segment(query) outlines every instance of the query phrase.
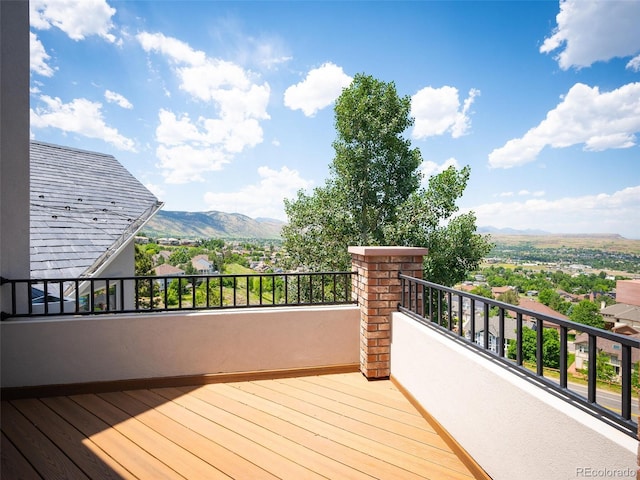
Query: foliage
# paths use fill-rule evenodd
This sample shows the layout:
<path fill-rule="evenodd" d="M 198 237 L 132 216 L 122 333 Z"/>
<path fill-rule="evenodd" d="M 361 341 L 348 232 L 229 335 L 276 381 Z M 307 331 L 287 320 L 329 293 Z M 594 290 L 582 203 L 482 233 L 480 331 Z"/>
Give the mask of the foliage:
<path fill-rule="evenodd" d="M 500 235 L 495 237 L 495 244 L 489 256 L 500 258 L 507 258 L 520 262 L 563 263 L 567 265 L 576 264 L 586 265 L 596 269 L 604 269 L 636 273 L 640 273 L 640 258 L 639 249 L 640 241 L 619 238 L 603 241 L 603 239 L 593 238 L 549 236 L 534 238 L 527 242 L 522 242 L 522 236 L 511 238 Z M 568 246 L 572 242 L 576 245 Z"/>
<path fill-rule="evenodd" d="M 209 239 L 205 240 L 200 240 L 199 245 L 208 249 L 213 250 L 220 250 L 224 248 L 225 244 L 224 240 L 220 239 Z"/>
<path fill-rule="evenodd" d="M 481 285 L 474 287 L 470 292 L 470 293 L 481 296 L 486 298 L 493 299 L 494 297 L 490 288 L 487 287 L 482 285 Z"/>
<path fill-rule="evenodd" d="M 637 387 L 635 388 L 640 388 L 640 377 L 639 373 L 640 369 L 640 362 L 637 362 L 632 365 L 632 386 Z"/>
<path fill-rule="evenodd" d="M 201 282 L 198 286 L 196 290 L 196 302 L 197 306 L 216 306 L 221 304 L 220 291 L 219 285 L 220 279 L 216 281 L 212 281 L 208 283 L 208 303 L 207 300 L 207 282 L 205 281 Z"/>
<path fill-rule="evenodd" d="M 569 316 L 570 320 L 579 323 L 599 328 L 604 328 L 605 324 L 601 314 L 599 314 L 599 308 L 597 304 L 588 300 L 583 300 L 580 302 L 572 306 Z"/>
<path fill-rule="evenodd" d="M 571 307 L 571 303 L 566 301 L 554 290 L 550 288 L 539 291 L 538 297 L 539 301 L 543 304 L 558 312 L 565 314 L 569 309 Z"/>
<path fill-rule="evenodd" d="M 513 305 L 518 305 L 519 303 L 519 296 L 517 292 L 513 290 L 508 290 L 498 296 L 497 300 L 506 303 Z"/>
<path fill-rule="evenodd" d="M 609 382 L 613 381 L 615 377 L 615 371 L 614 367 L 610 363 L 610 356 L 606 353 L 602 351 L 598 351 L 596 358 L 596 373 L 597 379 Z"/>
<path fill-rule="evenodd" d="M 151 255 L 146 251 L 138 245 L 135 245 L 134 261 L 135 263 L 134 272 L 135 270 L 135 276 L 150 276 L 154 275 L 153 266 L 153 260 Z"/>
<path fill-rule="evenodd" d="M 188 248 L 184 247 L 180 247 L 173 251 L 169 257 L 168 261 L 170 265 L 176 266 L 181 264 L 185 264 L 190 263 L 192 256 Z"/>
<path fill-rule="evenodd" d="M 294 200 L 285 200 L 285 209 L 289 222 L 282 230 L 284 245 L 294 266 L 302 265 L 314 272 L 350 269 L 349 245 L 392 245 L 423 246 L 431 249 L 424 266 L 429 280 L 450 285 L 464 278 L 465 272 L 476 268 L 491 247 L 485 238 L 476 234 L 475 216 L 471 213 L 452 218 L 458 209 L 456 202 L 463 193 L 469 177 L 469 167 L 457 170 L 453 167 L 431 178 L 427 189 L 422 188 L 419 167 L 422 161 L 420 150 L 410 148 L 410 142 L 401 136 L 413 122 L 410 113 L 410 97 L 398 97 L 394 84 L 379 81 L 370 76 L 358 74 L 337 100 L 335 110 L 336 139 L 333 143 L 335 156 L 330 168 L 330 176 L 322 187 L 316 188 L 310 196 L 300 191 Z"/>
<path fill-rule="evenodd" d="M 167 304 L 172 306 L 174 305 L 178 305 L 180 297 L 188 292 L 187 286 L 189 282 L 185 279 L 177 278 L 172 280 L 169 284 L 167 288 Z"/>
<path fill-rule="evenodd" d="M 542 357 L 544 366 L 551 368 L 559 368 L 559 360 L 560 344 L 558 332 L 554 329 L 545 328 L 543 331 L 543 348 Z M 536 363 L 537 341 L 537 331 L 527 327 L 523 327 L 522 336 L 522 351 L 523 361 Z M 517 351 L 517 345 L 515 340 L 510 340 L 507 351 L 508 358 L 512 359 L 516 359 Z"/>

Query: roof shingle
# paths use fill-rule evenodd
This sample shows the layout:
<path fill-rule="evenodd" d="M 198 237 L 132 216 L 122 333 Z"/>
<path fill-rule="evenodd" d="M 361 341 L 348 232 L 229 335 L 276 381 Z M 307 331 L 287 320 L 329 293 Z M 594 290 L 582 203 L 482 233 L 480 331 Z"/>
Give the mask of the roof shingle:
<path fill-rule="evenodd" d="M 31 278 L 43 278 L 78 277 L 92 273 L 100 267 L 107 258 L 130 238 L 162 205 L 155 196 L 124 168 L 114 156 L 39 142 L 30 141 L 30 234 Z"/>

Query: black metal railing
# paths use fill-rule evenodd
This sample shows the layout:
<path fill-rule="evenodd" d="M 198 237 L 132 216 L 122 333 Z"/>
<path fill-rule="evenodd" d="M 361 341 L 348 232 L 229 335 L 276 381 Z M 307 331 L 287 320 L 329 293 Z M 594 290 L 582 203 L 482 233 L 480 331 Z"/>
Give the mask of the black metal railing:
<path fill-rule="evenodd" d="M 638 423 L 632 418 L 638 414 L 632 412 L 633 389 L 637 391 L 640 339 L 539 313 L 513 305 L 447 287 L 405 275 L 401 273 L 402 297 L 399 310 L 420 322 L 445 334 L 486 355 L 504 365 L 515 369 L 525 377 L 633 437 L 637 439 Z M 583 387 L 571 381 L 568 364 L 570 337 L 579 333 L 586 335 L 585 366 L 582 381 L 586 380 L 586 392 L 579 392 Z M 545 364 L 545 330 L 551 328 L 557 330 L 559 339 L 558 368 L 550 369 Z M 618 372 L 614 371 L 612 366 L 607 367 L 606 359 L 599 358 L 599 344 L 607 341 L 621 353 L 620 360 L 615 362 Z M 535 361 L 526 363 L 522 345 L 526 326 L 535 332 Z M 609 383 L 614 391 L 604 391 L 597 387 L 603 369 L 609 369 Z M 609 406 L 606 397 L 610 395 L 617 397 Z"/>
<path fill-rule="evenodd" d="M 353 272 L 322 272 L 318 273 L 283 273 L 117 277 L 105 278 L 43 279 L 1 280 L 1 286 L 10 297 L 11 311 L 2 311 L 2 320 L 13 318 L 71 315 L 95 315 L 107 313 L 134 313 L 252 307 L 331 305 L 355 303 L 351 294 L 351 281 Z"/>

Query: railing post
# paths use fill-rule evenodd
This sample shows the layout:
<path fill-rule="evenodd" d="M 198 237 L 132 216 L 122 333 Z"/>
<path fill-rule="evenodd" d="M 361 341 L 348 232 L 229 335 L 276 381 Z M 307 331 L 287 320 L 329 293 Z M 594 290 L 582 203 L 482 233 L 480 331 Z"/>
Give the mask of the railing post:
<path fill-rule="evenodd" d="M 427 249 L 414 247 L 370 246 L 348 247 L 348 250 L 352 257 L 352 268 L 357 274 L 352 283 L 352 298 L 357 301 L 360 308 L 360 370 L 369 379 L 390 377 L 390 345 L 391 341 L 390 320 L 391 313 L 397 310 L 397 306 L 401 301 L 402 290 L 401 281 L 398 277 L 399 272 L 418 278 L 422 278 L 423 258 L 427 253 Z"/>

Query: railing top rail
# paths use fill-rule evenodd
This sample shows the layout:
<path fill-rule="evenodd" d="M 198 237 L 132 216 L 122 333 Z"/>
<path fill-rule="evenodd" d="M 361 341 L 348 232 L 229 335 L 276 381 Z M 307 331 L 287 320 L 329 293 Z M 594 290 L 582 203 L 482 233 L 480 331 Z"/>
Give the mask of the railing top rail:
<path fill-rule="evenodd" d="M 0 311 L 0 321 L 12 318 L 60 316 L 65 315 L 93 315 L 107 313 L 143 313 L 169 311 L 187 311 L 230 308 L 287 306 L 334 305 L 356 303 L 351 294 L 351 279 L 356 272 L 350 271 L 330 272 L 254 272 L 223 274 L 206 274 L 202 273 L 137 276 L 65 278 L 61 277 L 17 279 L 1 278 L 2 287 L 7 296 L 8 312 Z"/>
<path fill-rule="evenodd" d="M 62 277 L 40 278 L 27 278 L 9 279 L 4 277 L 0 277 L 0 285 L 11 283 L 20 283 L 41 284 L 45 282 L 50 283 L 84 282 L 91 281 L 134 280 L 173 278 L 222 278 L 245 277 L 271 277 L 294 276 L 310 276 L 333 275 L 354 275 L 358 272 L 350 271 L 331 271 L 327 272 L 283 272 L 277 273 L 271 272 L 259 273 L 261 272 L 249 273 L 221 274 L 204 274 L 200 273 L 186 274 L 134 276 L 84 277 Z"/>
<path fill-rule="evenodd" d="M 418 284 L 439 289 L 441 291 L 458 295 L 473 299 L 477 301 L 487 303 L 493 306 L 501 308 L 535 318 L 567 328 L 594 335 L 625 345 L 636 348 L 640 348 L 640 339 L 583 324 L 537 312 L 504 302 L 448 287 L 400 273 L 399 278 L 412 281 Z"/>

